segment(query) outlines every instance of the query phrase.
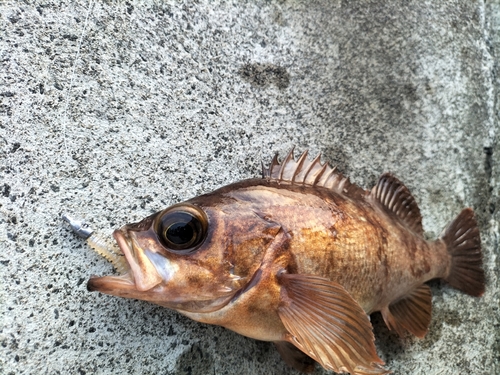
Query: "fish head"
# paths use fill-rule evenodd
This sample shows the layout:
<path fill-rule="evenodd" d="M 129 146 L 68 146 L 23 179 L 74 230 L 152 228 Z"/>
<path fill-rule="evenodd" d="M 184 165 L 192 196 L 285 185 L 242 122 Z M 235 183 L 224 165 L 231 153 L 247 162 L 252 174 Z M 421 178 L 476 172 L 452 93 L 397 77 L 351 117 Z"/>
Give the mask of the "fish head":
<path fill-rule="evenodd" d="M 145 300 L 183 312 L 213 312 L 225 306 L 249 281 L 252 275 L 257 271 L 266 248 L 280 228 L 246 207 L 245 203 L 233 199 L 227 200 L 206 196 L 201 196 L 190 201 L 174 205 L 148 217 L 137 223 L 127 224 L 114 232 L 114 237 L 125 257 L 129 267 L 125 274 L 117 276 L 91 277 L 87 289 L 117 296 Z"/>

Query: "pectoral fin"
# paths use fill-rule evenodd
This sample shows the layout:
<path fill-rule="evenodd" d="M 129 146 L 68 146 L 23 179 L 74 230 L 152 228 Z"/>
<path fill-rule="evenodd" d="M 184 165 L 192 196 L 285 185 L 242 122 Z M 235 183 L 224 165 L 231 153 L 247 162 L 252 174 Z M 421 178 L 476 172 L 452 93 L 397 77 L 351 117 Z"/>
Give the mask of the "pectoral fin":
<path fill-rule="evenodd" d="M 326 368 L 338 372 L 348 372 L 352 374 L 385 374 L 390 373 L 379 365 L 385 364 L 377 355 L 374 344 L 374 338 L 371 325 L 367 315 L 359 305 L 341 285 L 324 278 L 308 275 L 288 274 L 284 273 L 279 276 L 281 288 L 278 313 L 289 334 L 287 340 Z"/>

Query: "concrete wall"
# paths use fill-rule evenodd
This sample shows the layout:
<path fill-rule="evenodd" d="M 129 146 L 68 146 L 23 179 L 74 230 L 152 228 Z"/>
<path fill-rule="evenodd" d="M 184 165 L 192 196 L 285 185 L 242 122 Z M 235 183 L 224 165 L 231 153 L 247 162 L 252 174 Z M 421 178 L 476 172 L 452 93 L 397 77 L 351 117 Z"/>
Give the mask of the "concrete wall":
<path fill-rule="evenodd" d="M 221 328 L 199 324 L 168 310 L 150 304 L 86 292 L 85 283 L 90 275 L 110 273 L 112 267 L 71 234 L 59 218 L 66 211 L 85 218 L 103 234 L 174 203 L 240 179 L 260 175 L 260 159 L 267 161 L 278 150 L 282 155 L 293 146 L 323 155 L 361 186 L 370 188 L 382 172 L 391 171 L 407 184 L 419 203 L 428 237 L 434 237 L 464 206 L 475 208 L 481 228 L 488 292 L 480 299 L 467 296 L 439 282 L 432 282 L 433 316 L 429 334 L 422 340 L 390 334 L 377 314 L 372 317 L 378 352 L 396 374 L 493 374 L 499 372 L 499 221 L 498 68 L 500 14 L 498 1 L 367 1 L 357 6 L 343 1 L 191 1 L 89 2 L 1 2 L 0 11 L 0 373 L 16 374 L 296 374 L 283 364 L 273 345 L 245 338 Z"/>

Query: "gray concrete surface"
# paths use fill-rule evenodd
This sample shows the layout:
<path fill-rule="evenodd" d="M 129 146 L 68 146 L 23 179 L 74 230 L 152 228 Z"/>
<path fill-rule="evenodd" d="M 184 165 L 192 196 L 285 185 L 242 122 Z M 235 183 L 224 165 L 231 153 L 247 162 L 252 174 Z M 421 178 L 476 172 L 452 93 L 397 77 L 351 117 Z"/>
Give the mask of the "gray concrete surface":
<path fill-rule="evenodd" d="M 321 153 L 363 187 L 371 187 L 382 172 L 391 171 L 407 184 L 420 204 L 426 232 L 432 238 L 465 206 L 475 207 L 481 228 L 488 291 L 480 300 L 465 295 L 439 282 L 432 282 L 433 316 L 429 334 L 422 340 L 409 337 L 402 339 L 388 332 L 378 315 L 372 316 L 379 354 L 396 374 L 491 374 L 500 373 L 499 270 L 500 167 L 498 163 L 499 97 L 500 5 L 498 1 L 370 1 L 354 4 L 338 1 L 184 1 L 99 2 L 85 0 L 60 2 L 0 2 L 0 374 L 297 374 L 285 366 L 271 344 L 248 339 L 218 327 L 199 324 L 166 309 L 138 301 L 121 299 L 85 291 L 89 275 L 110 273 L 112 267 L 71 234 L 59 218 L 66 211 L 82 216 L 103 233 L 141 218 L 168 205 L 243 178 L 260 175 L 260 159 L 268 160 L 277 150 L 283 154 L 293 146 Z"/>

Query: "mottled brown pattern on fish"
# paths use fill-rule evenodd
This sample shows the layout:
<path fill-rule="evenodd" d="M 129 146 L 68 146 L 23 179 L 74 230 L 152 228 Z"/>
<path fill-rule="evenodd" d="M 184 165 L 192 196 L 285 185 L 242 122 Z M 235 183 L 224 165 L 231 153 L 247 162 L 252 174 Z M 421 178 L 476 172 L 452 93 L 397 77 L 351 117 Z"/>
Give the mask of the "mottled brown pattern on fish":
<path fill-rule="evenodd" d="M 124 297 L 144 299 L 174 309 L 200 322 L 220 325 L 252 338 L 277 342 L 280 353 L 288 364 L 302 371 L 312 371 L 311 357 L 328 369 L 355 374 L 386 374 L 373 346 L 374 339 L 366 313 L 380 310 L 387 325 L 402 335 L 406 329 L 421 338 L 426 334 L 431 318 L 431 292 L 424 282 L 440 277 L 469 294 L 479 296 L 485 291 L 479 234 L 472 209 L 464 209 L 435 242 L 424 239 L 418 206 L 406 187 L 391 174 L 383 174 L 372 191 L 365 191 L 333 168 L 321 163 L 319 157 L 308 162 L 306 152 L 295 161 L 292 151 L 281 164 L 275 156 L 269 168 L 263 168 L 263 178 L 240 181 L 166 209 L 136 224 L 132 224 L 115 231 L 115 237 L 130 266 L 130 272 L 119 277 L 91 278 L 88 289 Z M 201 229 L 203 237 L 196 237 Z"/>
<path fill-rule="evenodd" d="M 419 248 L 426 248 L 424 240 L 411 233 L 403 226 L 380 209 L 370 207 L 368 201 L 359 203 L 324 188 L 311 189 L 306 186 L 297 186 L 260 181 L 246 180 L 223 188 L 209 195 L 218 197 L 217 201 L 210 199 L 210 204 L 220 204 L 221 199 L 228 206 L 232 200 L 249 205 L 248 209 L 271 223 L 278 223 L 292 236 L 291 251 L 297 261 L 297 272 L 324 276 L 339 282 L 369 311 L 380 302 L 377 298 L 388 300 L 385 296 L 374 297 L 371 287 L 375 286 L 379 290 L 387 290 L 394 296 L 393 292 L 397 292 L 397 298 L 408 290 L 393 290 L 400 287 L 391 288 L 386 284 L 405 282 L 409 276 L 415 278 L 414 283 L 422 283 L 424 276 L 430 272 L 428 261 L 422 259 L 416 263 L 415 255 Z M 389 280 L 388 276 L 395 262 L 405 262 L 412 268 L 411 276 L 397 271 Z M 225 236 L 237 236 L 248 231 L 248 226 L 233 224 Z M 190 201 L 195 204 L 206 196 L 202 196 Z M 248 251 L 243 244 L 238 254 Z M 358 270 L 353 278 L 353 268 Z"/>

